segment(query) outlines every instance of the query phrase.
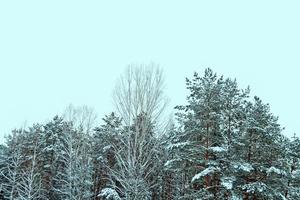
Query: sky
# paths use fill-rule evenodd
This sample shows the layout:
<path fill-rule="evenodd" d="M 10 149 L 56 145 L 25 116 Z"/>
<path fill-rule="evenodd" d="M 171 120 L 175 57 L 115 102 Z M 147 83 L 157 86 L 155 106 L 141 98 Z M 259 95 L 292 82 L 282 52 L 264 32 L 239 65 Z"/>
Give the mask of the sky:
<path fill-rule="evenodd" d="M 114 110 L 112 99 L 112 91 L 116 81 L 128 64 L 146 64 L 152 62 L 159 64 L 165 73 L 166 85 L 166 94 L 170 99 L 169 108 L 186 103 L 185 77 L 191 77 L 194 71 L 202 74 L 205 68 L 209 67 L 219 74 L 236 79 L 242 89 L 250 85 L 252 95 L 257 95 L 266 103 L 270 104 L 272 112 L 279 117 L 280 124 L 286 128 L 283 133 L 290 137 L 295 133 L 300 136 L 299 116 L 300 106 L 299 80 L 300 68 L 300 50 L 299 1 L 230 1 L 202 1 L 198 0 L 180 1 L 173 0 L 129 1 L 94 1 L 60 0 L 44 1 L 36 0 L 16 1 L 0 1 L 0 141 L 4 142 L 4 136 L 10 133 L 10 130 L 34 123 L 43 123 L 60 113 L 71 103 L 75 105 L 87 105 L 94 108 L 99 117 L 99 123 L 104 115 Z"/>

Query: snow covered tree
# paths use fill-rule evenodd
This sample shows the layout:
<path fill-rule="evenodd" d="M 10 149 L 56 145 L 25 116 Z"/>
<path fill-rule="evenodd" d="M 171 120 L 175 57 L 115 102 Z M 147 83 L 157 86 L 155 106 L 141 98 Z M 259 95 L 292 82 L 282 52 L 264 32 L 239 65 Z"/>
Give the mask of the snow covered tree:
<path fill-rule="evenodd" d="M 109 188 L 106 188 L 100 191 L 102 192 L 97 196 L 100 197 L 101 197 L 107 200 L 121 200 L 121 199 L 118 193 L 113 189 Z"/>
<path fill-rule="evenodd" d="M 114 98 L 117 114 L 113 112 L 103 118 L 103 123 L 95 127 L 96 113 L 87 106 L 76 107 L 69 105 L 62 117 L 56 116 L 46 124 L 35 124 L 31 127 L 12 131 L 5 144 L 0 146 L 0 189 L 6 199 L 15 200 L 45 199 L 54 200 L 119 200 L 123 199 L 150 200 L 200 199 L 215 200 L 257 200 L 261 199 L 288 200 L 300 199 L 300 139 L 296 135 L 291 139 L 284 136 L 277 117 L 271 112 L 270 106 L 255 96 L 253 100 L 249 99 L 249 89 L 240 89 L 235 79 L 223 78 L 207 68 L 202 76 L 196 73 L 191 79 L 186 79 L 186 85 L 189 92 L 186 105 L 175 107 L 177 121 L 166 128 L 163 112 L 167 102 L 163 92 L 164 85 L 162 71 L 154 64 L 138 66 L 129 66 L 125 74 L 120 79 L 114 92 Z"/>
<path fill-rule="evenodd" d="M 236 168 L 244 171 L 244 173 L 240 172 L 236 173 L 236 178 L 240 179 L 239 188 L 244 191 L 244 199 L 255 198 L 264 198 L 279 199 L 284 198 L 284 182 L 285 170 L 282 164 L 283 152 L 282 143 L 284 139 L 281 134 L 281 129 L 278 123 L 278 118 L 273 115 L 270 111 L 269 105 L 263 103 L 261 99 L 255 96 L 253 104 L 249 102 L 246 111 L 246 119 L 245 130 L 240 141 L 242 147 L 238 153 L 241 157 L 242 164 L 237 164 Z M 275 183 L 274 180 L 278 180 Z"/>
<path fill-rule="evenodd" d="M 121 118 L 117 117 L 115 113 L 110 113 L 112 114 L 107 115 L 103 118 L 104 124 L 98 127 L 96 127 L 93 136 L 92 144 L 93 150 L 92 158 L 93 160 L 93 186 L 94 200 L 99 198 L 98 194 L 100 194 L 101 190 L 109 186 L 109 169 L 115 168 L 116 161 L 114 149 L 121 145 L 121 136 L 122 130 L 121 125 Z M 105 190 L 105 194 L 107 194 L 107 190 Z"/>
<path fill-rule="evenodd" d="M 1 176 L 5 179 L 3 186 L 7 198 L 16 199 L 90 199 L 92 195 L 91 191 L 92 185 L 92 168 L 90 142 L 89 134 L 85 133 L 81 128 L 75 129 L 70 122 L 64 122 L 62 118 L 56 117 L 52 121 L 43 126 L 41 125 L 35 125 L 27 131 L 23 130 L 16 130 L 9 138 L 7 144 L 8 147 L 2 160 L 3 167 L 1 170 Z M 66 198 L 65 193 L 72 194 L 73 196 Z M 71 185 L 71 187 L 65 188 Z"/>
<path fill-rule="evenodd" d="M 89 154 L 86 145 L 90 144 L 85 139 L 86 135 L 80 131 L 73 129 L 72 125 L 66 125 L 63 131 L 65 136 L 62 139 L 62 144 L 63 146 L 59 155 L 58 156 L 61 163 L 61 168 L 58 172 L 54 178 L 56 185 L 55 189 L 60 199 L 77 200 L 89 199 L 92 196 L 91 191 L 92 182 L 91 161 L 92 160 L 88 159 Z"/>
<path fill-rule="evenodd" d="M 21 176 L 20 180 L 18 184 L 18 193 L 19 199 L 24 200 L 44 199 L 43 194 L 41 182 L 41 176 L 39 172 L 38 166 L 39 146 L 39 141 L 40 137 L 39 132 L 39 126 L 30 129 L 31 134 L 35 137 L 29 139 L 34 139 L 32 140 L 27 140 L 27 142 L 28 148 L 31 148 L 30 154 L 28 156 L 28 160 L 29 162 L 27 168 L 23 167 L 21 171 Z"/>
<path fill-rule="evenodd" d="M 177 181 L 181 182 L 181 194 L 182 198 L 190 199 L 202 197 L 204 199 L 219 199 L 242 198 L 244 190 L 245 199 L 258 196 L 257 191 L 249 189 L 251 196 L 246 187 L 253 188 L 267 185 L 266 188 L 272 187 L 272 191 L 265 190 L 263 193 L 270 195 L 274 198 L 279 198 L 283 195 L 281 188 L 285 184 L 278 184 L 273 182 L 271 177 L 275 177 L 275 172 L 281 172 L 276 174 L 279 181 L 284 183 L 284 168 L 281 161 L 284 156 L 282 152 L 283 148 L 281 144 L 284 138 L 281 134 L 281 128 L 277 122 L 277 118 L 270 113 L 268 105 L 264 105 L 259 98 L 255 97 L 253 104 L 248 101 L 249 89 L 243 90 L 239 89 L 235 80 L 219 78 L 210 69 L 206 69 L 202 78 L 196 72 L 192 80 L 187 79 L 187 87 L 190 91 L 188 98 L 188 105 L 175 107 L 181 112 L 176 113 L 180 126 L 174 138 L 171 138 L 171 143 L 167 148 L 171 150 L 170 155 L 172 155 L 165 166 L 171 171 L 177 172 Z M 270 148 L 267 152 L 265 148 Z M 264 176 L 263 180 L 259 179 Z"/>
<path fill-rule="evenodd" d="M 6 185 L 5 189 L 7 198 L 12 199 L 43 199 L 43 192 L 41 188 L 41 179 L 39 170 L 39 166 L 38 153 L 40 150 L 39 146 L 40 132 L 40 125 L 35 125 L 32 127 L 30 127 L 28 131 L 24 129 L 17 130 L 13 131 L 12 137 L 9 137 L 7 144 L 7 157 L 6 161 L 7 167 L 3 169 L 4 176 L 7 180 L 5 184 Z"/>
<path fill-rule="evenodd" d="M 221 92 L 221 98 L 222 104 L 221 111 L 220 128 L 224 141 L 223 148 L 214 148 L 217 154 L 222 157 L 222 162 L 221 169 L 223 177 L 220 180 L 220 191 L 224 199 L 228 199 L 236 197 L 238 193 L 233 185 L 236 179 L 234 174 L 236 170 L 235 165 L 236 161 L 239 159 L 236 153 L 240 148 L 240 141 L 246 120 L 244 109 L 248 99 L 250 91 L 249 86 L 247 89 L 243 90 L 239 88 L 236 79 L 233 80 L 228 77 L 224 82 Z"/>
<path fill-rule="evenodd" d="M 295 133 L 291 141 L 286 142 L 287 145 L 285 147 L 287 150 L 286 158 L 287 168 L 286 172 L 288 175 L 287 185 L 285 195 L 286 198 L 291 199 L 299 199 L 300 197 L 300 140 L 298 136 L 297 138 Z"/>
<path fill-rule="evenodd" d="M 222 161 L 219 152 L 225 150 L 224 143 L 224 138 L 221 129 L 222 94 L 222 90 L 224 83 L 223 77 L 218 78 L 216 74 L 210 69 L 206 69 L 203 77 L 200 77 L 196 72 L 192 80 L 188 79 L 186 81 L 187 87 L 190 91 L 190 95 L 188 97 L 188 105 L 175 107 L 181 112 L 176 113 L 181 126 L 176 139 L 175 143 L 171 145 L 171 148 L 177 150 L 178 153 L 172 161 L 173 162 L 180 162 L 179 168 L 183 169 L 181 176 L 183 177 L 182 184 L 182 197 L 189 199 L 204 196 L 217 196 L 219 192 L 219 185 L 221 174 L 221 169 Z"/>
<path fill-rule="evenodd" d="M 73 187 L 72 192 L 68 191 L 64 185 L 63 187 L 65 191 L 63 193 L 68 192 L 69 198 L 82 199 L 88 199 L 92 197 L 93 173 L 92 154 L 93 152 L 91 148 L 92 144 L 92 131 L 94 127 L 97 116 L 94 110 L 87 106 L 83 106 L 75 107 L 71 105 L 67 107 L 64 113 L 64 119 L 68 124 L 70 126 L 66 126 L 63 142 L 63 148 L 62 152 L 60 156 L 65 164 L 65 170 L 68 173 L 61 173 L 60 176 L 64 182 L 68 182 L 67 186 L 68 185 Z M 62 192 L 61 188 L 59 192 Z"/>
<path fill-rule="evenodd" d="M 5 168 L 6 164 L 7 150 L 6 146 L 1 144 L 0 147 L 0 173 L 1 171 L 0 176 L 0 189 L 2 192 L 2 185 L 4 184 L 5 180 L 5 179 L 2 175 L 2 170 Z"/>
<path fill-rule="evenodd" d="M 180 168 L 182 161 L 180 152 L 184 156 L 185 150 L 184 152 L 184 147 L 186 143 L 178 143 L 178 137 L 177 139 L 178 134 L 176 128 L 174 124 L 171 124 L 167 133 L 163 136 L 162 141 L 162 145 L 164 149 L 164 157 L 163 161 L 164 165 L 164 175 L 162 178 L 162 199 L 170 200 L 175 199 L 179 199 L 180 195 L 184 192 L 185 189 L 182 180 L 185 180 L 182 174 L 185 174 L 185 168 L 181 167 Z"/>
<path fill-rule="evenodd" d="M 166 100 L 163 93 L 163 80 L 162 71 L 153 64 L 139 67 L 133 66 L 129 67 L 124 75 L 120 79 L 114 93 L 114 98 L 117 110 L 123 121 L 123 132 L 121 141 L 122 145 L 114 149 L 116 158 L 117 169 L 112 169 L 110 174 L 115 181 L 110 182 L 120 184 L 111 186 L 120 192 L 121 196 L 127 199 L 143 199 L 158 198 L 157 190 L 158 186 L 156 177 L 154 175 L 160 164 L 159 154 L 159 141 L 157 138 L 160 129 L 155 129 L 159 127 L 161 115 L 166 105 Z"/>
<path fill-rule="evenodd" d="M 113 189 L 119 193 L 122 198 L 129 199 L 158 199 L 160 195 L 159 186 L 158 182 L 160 177 L 162 166 L 161 168 L 162 162 L 160 162 L 159 140 L 155 138 L 151 127 L 147 127 L 150 129 L 145 130 L 144 123 L 148 123 L 145 115 L 140 115 L 132 126 L 123 129 L 122 134 L 118 143 L 112 143 L 109 147 L 113 152 L 109 155 L 113 158 L 108 157 L 107 168 L 108 166 L 109 183 L 106 185 L 111 189 Z M 126 160 L 129 152 L 134 159 Z M 131 146 L 128 152 L 127 140 Z M 114 162 L 109 162 L 112 158 Z M 144 134 L 146 133 L 150 134 L 147 136 Z"/>
<path fill-rule="evenodd" d="M 2 190 L 3 188 L 5 198 L 11 200 L 17 199 L 19 195 L 18 192 L 18 188 L 21 176 L 22 155 L 20 146 L 22 145 L 20 134 L 22 134 L 23 130 L 21 129 L 19 130 L 14 130 L 12 131 L 12 135 L 9 136 L 7 142 L 7 150 L 4 162 L 3 164 L 4 166 L 1 170 L 1 175 L 4 180 L 2 186 Z"/>
<path fill-rule="evenodd" d="M 42 183 L 42 187 L 45 191 L 45 197 L 48 199 L 59 199 L 58 194 L 55 190 L 58 186 L 54 178 L 64 169 L 64 164 L 60 156 L 59 156 L 63 149 L 64 131 L 67 123 L 59 116 L 55 116 L 52 121 L 48 122 L 47 124 L 43 126 L 43 131 L 41 137 L 41 163 Z"/>

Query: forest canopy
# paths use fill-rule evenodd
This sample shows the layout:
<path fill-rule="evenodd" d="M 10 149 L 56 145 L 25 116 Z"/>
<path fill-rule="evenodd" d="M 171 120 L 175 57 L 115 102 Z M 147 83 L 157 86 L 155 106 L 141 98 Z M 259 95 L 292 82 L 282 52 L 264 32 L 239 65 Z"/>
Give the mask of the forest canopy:
<path fill-rule="evenodd" d="M 292 200 L 300 199 L 300 137 L 288 138 L 282 134 L 282 128 L 278 122 L 278 117 L 271 112 L 269 105 L 256 96 L 250 99 L 250 88 L 240 88 L 236 79 L 219 76 L 208 67 L 203 74 L 195 73 L 185 81 L 188 94 L 185 105 L 179 105 L 174 108 L 174 120 L 169 120 L 164 113 L 168 101 L 164 92 L 164 77 L 161 68 L 154 64 L 137 66 L 133 65 L 128 67 L 127 71 L 122 75 L 116 84 L 113 97 L 115 109 L 103 117 L 102 122 L 98 124 L 95 111 L 87 106 L 75 107 L 70 105 L 63 114 L 54 116 L 52 120 L 42 124 L 37 122 L 29 127 L 13 130 L 6 140 L 5 144 L 0 146 L 0 188 L 4 199 L 17 200 L 49 199 L 54 200 L 174 200 L 184 199 L 189 200 L 199 199 L 216 200 L 288 199 Z"/>

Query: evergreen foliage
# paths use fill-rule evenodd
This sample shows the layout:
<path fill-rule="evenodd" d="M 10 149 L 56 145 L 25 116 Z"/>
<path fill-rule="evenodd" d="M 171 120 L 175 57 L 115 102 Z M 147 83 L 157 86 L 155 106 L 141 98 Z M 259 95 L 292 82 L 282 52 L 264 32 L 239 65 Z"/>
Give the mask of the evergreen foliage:
<path fill-rule="evenodd" d="M 134 101 L 139 104 L 135 109 L 138 113 L 127 110 L 125 106 L 121 108 L 127 112 L 124 116 L 129 116 L 126 122 L 114 112 L 104 117 L 102 123 L 92 127 L 92 120 L 94 116 L 86 106 L 79 109 L 69 108 L 69 118 L 57 116 L 45 124 L 35 124 L 30 127 L 12 131 L 6 139 L 6 144 L 0 146 L 0 187 L 5 199 L 16 200 L 46 199 L 55 200 L 105 200 L 124 200 L 163 200 L 192 199 L 222 200 L 287 199 L 291 200 L 300 199 L 300 139 L 296 135 L 290 139 L 284 136 L 277 117 L 271 111 L 270 106 L 256 96 L 251 100 L 249 88 L 240 89 L 236 80 L 219 76 L 208 68 L 202 76 L 195 72 L 191 79 L 186 78 L 186 87 L 189 92 L 186 105 L 176 106 L 176 122 L 171 124 L 166 130 L 159 130 L 160 118 L 153 119 L 155 106 L 152 101 L 158 99 L 146 96 L 151 94 L 151 87 L 138 85 L 140 80 L 153 84 L 155 77 L 142 79 L 135 76 L 136 88 L 147 88 L 147 94 L 142 91 L 130 95 L 135 99 L 127 105 L 135 106 Z M 81 116 L 76 119 L 76 114 L 85 111 Z M 151 113 L 144 109 L 153 106 Z M 126 98 L 126 92 L 119 97 Z M 137 101 L 139 95 L 144 97 Z M 143 100 L 147 101 L 145 106 Z"/>

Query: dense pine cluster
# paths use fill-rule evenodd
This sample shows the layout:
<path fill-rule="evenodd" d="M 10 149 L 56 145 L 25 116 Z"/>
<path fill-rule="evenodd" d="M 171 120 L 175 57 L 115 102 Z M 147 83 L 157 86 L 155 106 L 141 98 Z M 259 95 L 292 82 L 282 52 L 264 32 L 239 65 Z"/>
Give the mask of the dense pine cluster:
<path fill-rule="evenodd" d="M 278 118 L 271 113 L 269 105 L 264 103 L 259 97 L 249 98 L 249 89 L 240 89 L 236 80 L 217 76 L 211 69 L 206 69 L 202 77 L 197 73 L 190 79 L 186 79 L 186 85 L 189 92 L 186 105 L 176 106 L 175 122 L 162 126 L 154 111 L 159 103 L 158 99 L 148 97 L 161 94 L 152 90 L 153 82 L 157 83 L 156 73 L 143 79 L 146 85 L 139 84 L 141 79 L 136 78 L 144 74 L 133 73 L 137 76 L 133 78 L 137 87 L 124 95 L 117 112 L 106 115 L 100 125 L 93 125 L 94 113 L 86 107 L 76 108 L 70 107 L 66 115 L 55 117 L 46 124 L 35 124 L 30 127 L 12 131 L 11 135 L 7 137 L 5 145 L 0 146 L 0 186 L 6 199 L 15 200 L 47 199 L 54 200 L 122 200 L 176 200 L 182 199 L 193 200 L 199 199 L 242 200 L 269 199 L 273 200 L 288 199 L 293 200 L 300 199 L 300 139 L 295 136 L 290 139 L 281 134 L 282 128 L 278 123 Z M 133 97 L 130 105 L 126 94 Z"/>

